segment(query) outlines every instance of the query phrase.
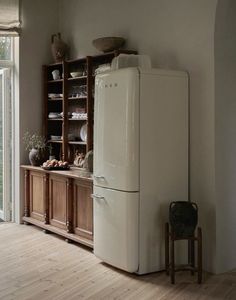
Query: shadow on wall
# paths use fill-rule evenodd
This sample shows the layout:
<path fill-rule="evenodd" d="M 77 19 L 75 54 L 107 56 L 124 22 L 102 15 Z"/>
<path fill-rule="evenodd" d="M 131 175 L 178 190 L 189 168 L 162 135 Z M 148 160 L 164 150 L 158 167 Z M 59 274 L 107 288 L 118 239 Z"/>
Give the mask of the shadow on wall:
<path fill-rule="evenodd" d="M 217 7 L 215 25 L 215 161 L 216 183 L 216 239 L 217 243 L 216 256 L 217 262 L 216 267 L 217 273 L 228 271 L 236 268 L 236 258 L 235 254 L 236 242 L 236 220 L 235 216 L 236 212 L 235 202 L 236 196 L 236 187 L 235 183 L 236 179 L 236 105 L 235 97 L 236 93 L 236 84 L 235 80 L 236 76 L 236 0 L 219 0 Z"/>

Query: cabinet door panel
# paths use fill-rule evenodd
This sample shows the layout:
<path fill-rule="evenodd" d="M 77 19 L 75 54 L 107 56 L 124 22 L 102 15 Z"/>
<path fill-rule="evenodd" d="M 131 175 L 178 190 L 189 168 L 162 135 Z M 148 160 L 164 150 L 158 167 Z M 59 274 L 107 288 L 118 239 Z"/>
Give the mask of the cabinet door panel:
<path fill-rule="evenodd" d="M 93 240 L 93 202 L 91 197 L 92 191 L 92 183 L 79 181 L 76 180 L 74 184 L 74 230 L 75 234 L 77 234 L 88 239 Z"/>
<path fill-rule="evenodd" d="M 44 199 L 44 175 L 43 173 L 35 172 L 30 172 L 30 217 L 34 218 L 41 221 L 44 221 L 44 214 L 45 210 Z"/>
<path fill-rule="evenodd" d="M 50 221 L 49 219 L 50 224 L 60 228 L 62 229 L 66 229 L 66 220 L 67 189 L 67 182 L 66 178 L 60 177 L 55 176 L 51 175 L 49 180 L 50 184 L 49 190 L 50 196 L 49 194 L 50 216 Z"/>

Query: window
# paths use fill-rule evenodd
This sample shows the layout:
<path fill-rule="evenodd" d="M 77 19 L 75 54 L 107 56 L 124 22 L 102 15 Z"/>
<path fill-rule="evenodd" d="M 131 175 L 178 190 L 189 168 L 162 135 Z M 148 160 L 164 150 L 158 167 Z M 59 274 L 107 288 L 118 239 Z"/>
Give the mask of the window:
<path fill-rule="evenodd" d="M 9 221 L 11 218 L 12 205 L 11 178 L 11 171 L 12 151 L 11 147 L 12 141 L 12 109 L 13 71 L 14 62 L 13 57 L 13 51 L 14 37 L 8 37 L 0 36 L 0 218 Z"/>
<path fill-rule="evenodd" d="M 10 37 L 1 37 L 0 35 L 0 61 L 3 60 L 3 61 L 10 60 L 11 60 L 12 52 L 12 38 Z"/>
<path fill-rule="evenodd" d="M 19 186 L 20 182 L 20 174 L 18 166 L 20 160 L 19 157 L 19 119 L 19 84 L 17 74 L 19 74 L 19 35 L 21 28 L 20 16 L 19 12 L 20 2 L 19 0 L 0 0 L 0 161 L 0 218 L 6 220 L 10 220 L 13 211 L 12 219 L 15 220 L 14 212 L 17 211 L 17 215 L 20 215 L 20 202 L 18 198 L 20 190 Z M 15 209 L 11 209 L 13 205 Z M 14 176 L 10 173 L 14 173 Z"/>

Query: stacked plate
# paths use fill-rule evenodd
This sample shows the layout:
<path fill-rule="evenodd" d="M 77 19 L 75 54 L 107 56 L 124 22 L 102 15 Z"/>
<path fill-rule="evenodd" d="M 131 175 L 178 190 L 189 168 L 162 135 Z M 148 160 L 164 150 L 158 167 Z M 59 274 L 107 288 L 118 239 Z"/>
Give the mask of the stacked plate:
<path fill-rule="evenodd" d="M 61 118 L 61 114 L 56 112 L 50 112 L 48 116 L 49 119 L 52 119 Z"/>
<path fill-rule="evenodd" d="M 73 112 L 72 115 L 72 119 L 85 120 L 87 119 L 87 113 L 79 113 Z"/>
<path fill-rule="evenodd" d="M 48 96 L 48 98 L 52 99 L 55 98 L 62 98 L 63 96 L 63 94 L 55 93 L 49 93 Z"/>

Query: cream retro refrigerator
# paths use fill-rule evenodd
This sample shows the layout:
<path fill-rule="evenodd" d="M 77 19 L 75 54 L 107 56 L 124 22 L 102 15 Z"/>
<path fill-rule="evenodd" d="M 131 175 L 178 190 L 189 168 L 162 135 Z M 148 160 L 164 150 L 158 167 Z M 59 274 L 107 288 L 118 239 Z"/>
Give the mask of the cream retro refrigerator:
<path fill-rule="evenodd" d="M 164 227 L 168 214 L 168 206 L 171 201 L 187 200 L 188 194 L 188 78 L 185 72 L 154 69 L 144 70 L 137 68 L 126 68 L 97 75 L 95 81 L 94 154 L 94 254 L 103 261 L 122 270 L 143 274 L 164 269 Z"/>

